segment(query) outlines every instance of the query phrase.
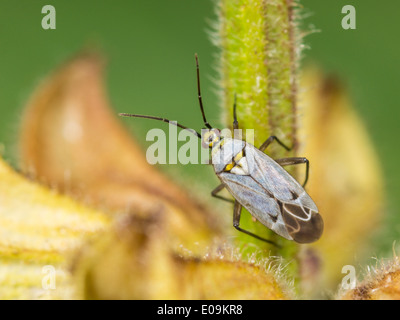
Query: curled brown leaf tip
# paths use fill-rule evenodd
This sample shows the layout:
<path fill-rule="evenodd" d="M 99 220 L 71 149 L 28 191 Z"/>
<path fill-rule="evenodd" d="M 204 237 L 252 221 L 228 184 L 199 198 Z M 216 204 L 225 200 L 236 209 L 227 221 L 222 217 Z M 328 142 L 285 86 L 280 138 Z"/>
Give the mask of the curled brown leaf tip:
<path fill-rule="evenodd" d="M 384 199 L 383 192 L 383 181 L 381 169 L 376 153 L 364 125 L 356 112 L 348 95 L 337 77 L 327 76 L 315 69 L 309 69 L 304 75 L 302 81 L 301 111 L 299 135 L 302 142 L 299 152 L 309 159 L 311 168 L 309 181 L 306 187 L 307 191 L 316 203 L 323 218 L 325 227 L 321 239 L 311 246 L 320 259 L 320 275 L 313 278 L 319 281 L 306 285 L 316 291 L 319 286 L 334 289 L 343 276 L 340 271 L 344 265 L 353 264 L 355 255 L 361 256 L 364 249 L 368 248 L 368 241 L 370 236 L 375 230 L 382 216 Z"/>
<path fill-rule="evenodd" d="M 141 149 L 121 123 L 112 109 L 106 96 L 103 83 L 103 73 L 104 59 L 96 54 L 84 54 L 76 57 L 61 67 L 48 77 L 36 91 L 27 105 L 21 126 L 19 143 L 21 165 L 23 171 L 45 183 L 98 207 L 113 213 L 142 212 L 151 212 L 162 207 L 168 212 L 166 222 L 178 244 L 192 245 L 195 241 L 209 241 L 219 230 L 212 220 L 212 214 L 192 198 L 172 181 L 153 166 L 149 165 Z"/>

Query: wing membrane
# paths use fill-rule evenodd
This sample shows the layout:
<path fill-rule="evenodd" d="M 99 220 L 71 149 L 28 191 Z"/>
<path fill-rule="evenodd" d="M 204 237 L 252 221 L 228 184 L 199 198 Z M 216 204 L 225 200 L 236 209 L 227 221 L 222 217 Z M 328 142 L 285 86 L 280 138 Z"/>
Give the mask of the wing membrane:
<path fill-rule="evenodd" d="M 315 241 L 321 236 L 323 228 L 323 222 L 321 217 L 315 204 L 299 183 L 285 170 L 278 164 L 265 154 L 251 145 L 246 144 L 245 151 L 249 175 L 236 175 L 232 173 L 222 173 L 218 174 L 221 180 L 234 197 L 244 207 L 258 220 L 269 228 L 288 240 L 294 240 L 300 243 L 307 243 Z"/>

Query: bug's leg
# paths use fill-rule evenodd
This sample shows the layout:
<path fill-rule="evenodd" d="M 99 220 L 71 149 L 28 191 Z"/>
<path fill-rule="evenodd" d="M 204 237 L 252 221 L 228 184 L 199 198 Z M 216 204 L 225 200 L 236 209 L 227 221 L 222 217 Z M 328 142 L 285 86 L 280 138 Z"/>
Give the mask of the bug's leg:
<path fill-rule="evenodd" d="M 257 239 L 273 245 L 279 248 L 280 246 L 276 244 L 276 243 L 272 241 L 261 237 L 255 234 L 241 228 L 240 227 L 240 221 L 242 206 L 236 199 L 234 204 L 233 219 L 233 226 L 239 231 L 244 233 Z"/>
<path fill-rule="evenodd" d="M 292 157 L 288 158 L 284 158 L 275 160 L 276 162 L 282 166 L 293 165 L 301 164 L 305 163 L 306 165 L 305 180 L 302 186 L 305 187 L 306 184 L 308 180 L 309 174 L 309 161 L 307 158 L 301 157 Z"/>
<path fill-rule="evenodd" d="M 260 146 L 259 150 L 263 152 L 264 152 L 267 147 L 274 141 L 275 141 L 284 148 L 288 151 L 289 151 L 292 149 L 288 147 L 275 136 L 271 136 Z"/>
<path fill-rule="evenodd" d="M 221 196 L 217 194 L 225 188 L 224 184 L 221 184 L 215 188 L 211 193 L 212 196 L 219 199 L 232 203 L 235 202 L 232 199 L 226 198 L 222 196 Z"/>

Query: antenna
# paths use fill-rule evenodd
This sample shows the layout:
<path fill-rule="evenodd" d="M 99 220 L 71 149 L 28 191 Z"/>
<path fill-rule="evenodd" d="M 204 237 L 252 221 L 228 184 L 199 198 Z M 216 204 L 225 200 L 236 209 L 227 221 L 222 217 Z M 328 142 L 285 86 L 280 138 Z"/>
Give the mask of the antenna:
<path fill-rule="evenodd" d="M 129 117 L 133 117 L 151 119 L 161 121 L 174 125 L 190 132 L 197 136 L 197 137 L 201 139 L 201 134 L 190 128 L 182 125 L 176 122 L 169 120 L 165 118 L 151 116 L 134 114 L 124 113 L 119 113 L 119 116 Z"/>
<path fill-rule="evenodd" d="M 196 64 L 197 78 L 198 99 L 203 119 L 203 121 L 205 125 L 208 129 L 212 129 L 211 125 L 207 122 L 203 106 L 201 93 L 200 84 L 200 75 L 198 57 L 197 52 L 195 55 Z"/>
<path fill-rule="evenodd" d="M 196 131 L 195 130 L 182 125 L 176 122 L 174 122 L 165 118 L 157 117 L 153 116 L 143 115 L 124 113 L 120 113 L 119 116 L 129 117 L 133 117 L 151 119 L 165 122 L 174 125 L 190 132 L 197 136 L 197 137 L 201 139 L 201 134 Z M 197 52 L 195 55 L 196 64 L 197 78 L 197 82 L 198 98 L 204 124 L 208 129 L 212 129 L 212 126 L 207 122 L 203 106 L 201 94 L 200 83 L 200 76 L 198 58 Z"/>
<path fill-rule="evenodd" d="M 237 96 L 235 92 L 234 97 L 233 114 L 233 120 L 234 118 L 233 125 L 233 129 L 237 129 L 239 128 L 239 124 L 238 123 L 236 110 L 237 108 L 236 109 L 237 103 Z"/>

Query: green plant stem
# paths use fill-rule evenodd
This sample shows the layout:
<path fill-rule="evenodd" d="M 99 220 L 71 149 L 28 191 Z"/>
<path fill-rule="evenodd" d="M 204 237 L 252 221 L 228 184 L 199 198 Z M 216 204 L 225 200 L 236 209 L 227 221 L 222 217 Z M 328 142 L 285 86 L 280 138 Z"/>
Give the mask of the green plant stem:
<path fill-rule="evenodd" d="M 223 103 L 225 122 L 232 124 L 232 111 L 235 93 L 237 97 L 237 111 L 240 129 L 254 129 L 254 143 L 258 148 L 270 135 L 275 135 L 288 146 L 294 146 L 289 153 L 276 144 L 270 146 L 266 152 L 273 158 L 277 158 L 295 156 L 297 148 L 296 131 L 296 75 L 298 51 L 296 37 L 296 28 L 294 20 L 294 8 L 295 4 L 293 0 L 221 0 L 219 13 L 220 17 L 219 31 L 221 51 L 221 73 L 223 93 Z M 241 222 L 241 226 L 261 236 L 273 240 L 283 248 L 278 248 L 252 238 L 246 235 L 240 235 L 239 240 L 243 243 L 253 243 L 257 246 L 246 245 L 246 252 L 253 252 L 261 248 L 264 252 L 281 256 L 289 263 L 288 270 L 289 274 L 297 281 L 299 273 L 297 259 L 298 245 L 292 241 L 285 240 L 259 223 L 254 223 L 249 213 L 243 208 Z M 296 172 L 290 167 L 291 174 Z"/>

